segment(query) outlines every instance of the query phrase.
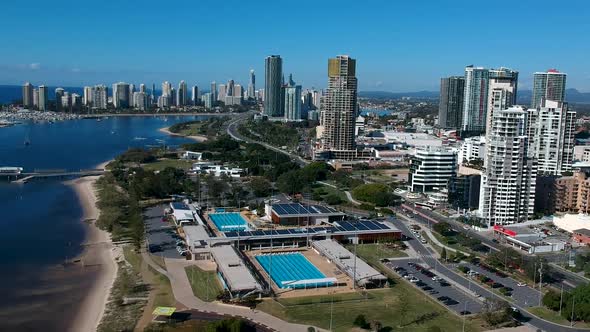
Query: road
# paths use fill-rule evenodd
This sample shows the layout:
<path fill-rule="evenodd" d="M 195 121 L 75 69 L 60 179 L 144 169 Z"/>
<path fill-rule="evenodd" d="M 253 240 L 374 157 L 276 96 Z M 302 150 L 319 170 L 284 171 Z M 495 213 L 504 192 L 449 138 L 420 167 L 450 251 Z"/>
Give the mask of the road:
<path fill-rule="evenodd" d="M 431 267 L 436 266 L 436 273 L 440 276 L 454 283 L 472 291 L 481 296 L 492 299 L 506 300 L 506 299 L 464 276 L 455 271 L 452 266 L 438 263 L 437 259 L 433 257 L 425 245 L 415 240 L 411 240 L 407 243 L 420 255 L 422 260 Z M 525 306 L 513 301 L 511 305 L 521 311 L 523 318 L 523 322 L 543 331 L 560 332 L 589 331 L 586 329 L 578 329 L 564 326 L 553 323 L 534 316 L 527 311 Z M 401 219 L 393 218 L 390 220 L 395 226 L 401 230 L 403 234 L 409 237 L 413 237 L 407 225 L 408 221 L 418 223 L 418 221 L 412 218 L 401 216 L 407 221 L 403 223 Z"/>
<path fill-rule="evenodd" d="M 415 211 L 439 222 L 446 222 L 452 225 L 455 230 L 463 233 L 479 241 L 490 249 L 490 250 L 501 251 L 507 248 L 513 248 L 510 246 L 504 246 L 503 244 L 495 242 L 491 239 L 471 229 L 463 229 L 465 225 L 453 219 L 444 217 L 434 212 L 424 209 L 418 209 L 413 207 L 408 204 L 404 204 L 403 208 L 411 211 Z M 554 278 L 557 280 L 551 284 L 554 288 L 561 289 L 562 281 L 566 289 L 571 289 L 581 285 L 587 284 L 588 280 L 573 273 L 569 273 L 558 267 L 553 264 L 551 264 L 555 273 Z M 430 221 L 417 215 L 416 214 L 413 218 L 428 226 Z"/>
<path fill-rule="evenodd" d="M 238 132 L 238 128 L 240 123 L 248 119 L 248 117 L 252 116 L 252 113 L 248 112 L 248 113 L 239 116 L 229 121 L 228 125 L 226 129 L 227 134 L 236 140 L 245 142 L 250 143 L 254 143 L 259 144 L 267 148 L 276 152 L 284 154 L 290 157 L 293 161 L 301 166 L 304 166 L 310 163 L 310 161 L 304 159 L 298 155 L 289 152 L 276 147 L 269 144 L 246 137 L 242 135 Z"/>

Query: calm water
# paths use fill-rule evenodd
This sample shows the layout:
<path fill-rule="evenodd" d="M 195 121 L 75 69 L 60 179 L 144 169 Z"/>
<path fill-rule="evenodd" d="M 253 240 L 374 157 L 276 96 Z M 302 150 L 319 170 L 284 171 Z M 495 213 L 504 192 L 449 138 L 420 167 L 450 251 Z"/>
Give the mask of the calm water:
<path fill-rule="evenodd" d="M 17 325 L 20 331 L 51 330 L 61 330 L 67 326 L 71 309 L 81 298 L 92 281 L 93 272 L 90 268 L 83 271 L 68 271 L 59 265 L 69 258 L 74 257 L 82 251 L 81 243 L 84 238 L 84 228 L 81 222 L 82 211 L 74 192 L 58 180 L 38 180 L 22 185 L 9 184 L 5 181 L 0 182 L 0 279 L 0 330 L 13 330 Z M 192 116 L 173 116 L 169 117 L 112 117 L 101 121 L 91 120 L 78 120 L 55 123 L 25 124 L 7 128 L 0 128 L 0 166 L 23 166 L 25 170 L 42 169 L 64 169 L 73 170 L 93 168 L 100 163 L 110 159 L 131 147 L 140 147 L 164 144 L 174 146 L 187 142 L 185 138 L 167 136 L 157 130 L 175 123 L 204 118 Z M 25 147 L 24 140 L 29 138 L 31 145 Z"/>

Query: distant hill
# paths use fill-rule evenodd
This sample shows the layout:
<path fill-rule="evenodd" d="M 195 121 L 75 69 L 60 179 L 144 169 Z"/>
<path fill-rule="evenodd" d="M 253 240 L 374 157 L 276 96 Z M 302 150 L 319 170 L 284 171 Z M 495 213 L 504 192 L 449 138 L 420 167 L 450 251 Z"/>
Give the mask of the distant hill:
<path fill-rule="evenodd" d="M 398 92 L 376 91 L 359 91 L 359 97 L 379 99 L 399 99 L 403 97 L 421 98 L 428 99 L 439 99 L 439 91 L 426 91 L 408 92 L 402 93 Z M 566 100 L 571 103 L 586 104 L 590 104 L 590 92 L 581 92 L 576 89 L 572 88 L 566 90 Z M 518 90 L 517 103 L 523 105 L 529 105 L 532 98 L 532 90 Z"/>
<path fill-rule="evenodd" d="M 398 92 L 376 91 L 359 91 L 359 97 L 367 98 L 382 99 L 399 99 L 403 97 L 421 98 L 428 99 L 439 99 L 439 91 L 426 91 L 408 92 L 402 93 Z"/>

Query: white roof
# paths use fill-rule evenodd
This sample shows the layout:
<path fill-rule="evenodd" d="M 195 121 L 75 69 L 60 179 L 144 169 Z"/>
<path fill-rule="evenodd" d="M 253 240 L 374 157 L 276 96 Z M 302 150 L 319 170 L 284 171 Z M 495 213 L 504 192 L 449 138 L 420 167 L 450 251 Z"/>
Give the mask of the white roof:
<path fill-rule="evenodd" d="M 188 244 L 193 246 L 197 241 L 197 246 L 201 246 L 201 242 L 204 241 L 206 242 L 210 237 L 203 225 L 188 225 L 182 227 Z"/>
<path fill-rule="evenodd" d="M 312 245 L 321 253 L 337 265 L 337 266 L 351 277 L 355 277 L 357 283 L 362 285 L 373 280 L 384 280 L 388 279 L 358 257 L 356 259 L 356 273 L 354 272 L 355 264 L 354 254 L 349 251 L 338 243 L 330 239 L 324 240 L 314 241 Z"/>
<path fill-rule="evenodd" d="M 554 216 L 553 223 L 558 227 L 567 231 L 571 233 L 575 230 L 585 228 L 590 229 L 590 215 L 584 214 L 566 214 L 561 216 Z"/>
<path fill-rule="evenodd" d="M 221 272 L 227 285 L 231 291 L 247 291 L 261 288 L 260 286 L 242 260 L 238 255 L 233 247 L 229 245 L 223 245 L 225 246 L 212 247 L 211 252 L 220 272 Z"/>

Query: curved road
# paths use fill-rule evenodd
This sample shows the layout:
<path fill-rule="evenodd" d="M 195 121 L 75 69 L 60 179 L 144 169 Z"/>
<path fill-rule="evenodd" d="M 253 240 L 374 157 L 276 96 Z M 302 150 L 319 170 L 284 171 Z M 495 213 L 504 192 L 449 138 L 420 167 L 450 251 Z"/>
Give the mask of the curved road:
<path fill-rule="evenodd" d="M 238 132 L 238 125 L 242 122 L 248 119 L 249 116 L 253 116 L 251 112 L 239 116 L 229 122 L 226 130 L 227 134 L 231 136 L 234 140 L 250 143 L 254 143 L 259 144 L 271 150 L 284 154 L 288 156 L 295 162 L 301 166 L 304 166 L 310 163 L 310 161 L 304 159 L 298 155 L 289 152 L 276 147 L 269 144 L 246 137 L 242 135 Z"/>

